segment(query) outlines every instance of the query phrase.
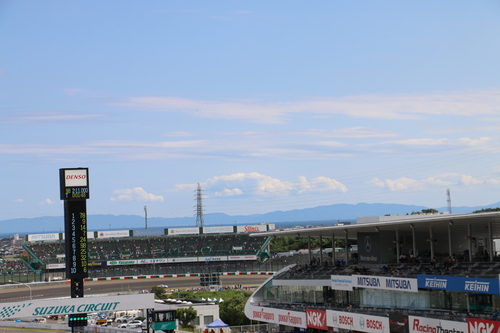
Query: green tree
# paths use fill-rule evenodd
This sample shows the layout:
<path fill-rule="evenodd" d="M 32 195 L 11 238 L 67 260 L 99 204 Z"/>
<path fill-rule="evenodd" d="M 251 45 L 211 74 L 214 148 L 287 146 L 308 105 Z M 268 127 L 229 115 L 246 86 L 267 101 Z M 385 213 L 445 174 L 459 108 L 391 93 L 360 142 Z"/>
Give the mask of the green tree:
<path fill-rule="evenodd" d="M 231 326 L 244 325 L 250 324 L 250 320 L 245 316 L 244 312 L 244 308 L 247 301 L 251 294 L 245 294 L 241 293 L 225 301 L 219 305 L 220 316 L 221 320 Z"/>
<path fill-rule="evenodd" d="M 194 320 L 197 316 L 197 311 L 191 306 L 188 308 L 179 308 L 176 310 L 176 314 L 178 321 L 179 319 L 180 326 L 184 328 L 189 327 L 189 323 Z"/>
<path fill-rule="evenodd" d="M 150 292 L 155 294 L 155 299 L 165 299 L 166 297 L 166 292 L 165 288 L 156 286 L 153 286 L 150 291 Z"/>

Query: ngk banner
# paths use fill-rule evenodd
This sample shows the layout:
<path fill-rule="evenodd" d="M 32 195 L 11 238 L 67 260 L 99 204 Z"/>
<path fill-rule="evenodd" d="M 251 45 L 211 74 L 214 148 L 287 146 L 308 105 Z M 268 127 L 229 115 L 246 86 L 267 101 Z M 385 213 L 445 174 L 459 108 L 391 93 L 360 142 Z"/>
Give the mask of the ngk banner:
<path fill-rule="evenodd" d="M 500 327 L 500 321 L 483 320 L 474 318 L 467 318 L 468 332 L 471 333 L 495 333 L 499 331 Z"/>
<path fill-rule="evenodd" d="M 326 311 L 322 310 L 310 309 L 306 309 L 306 317 L 307 327 L 309 328 L 313 328 L 323 330 L 327 330 L 326 317 Z"/>
<path fill-rule="evenodd" d="M 362 314 L 347 312 L 327 310 L 327 327 L 341 328 L 343 329 L 357 331 L 373 333 L 390 333 L 389 323 L 389 319 L 386 317 L 381 317 Z"/>
<path fill-rule="evenodd" d="M 463 322 L 443 320 L 428 318 L 424 317 L 408 316 L 409 320 L 409 333 L 467 333 L 467 323 Z"/>

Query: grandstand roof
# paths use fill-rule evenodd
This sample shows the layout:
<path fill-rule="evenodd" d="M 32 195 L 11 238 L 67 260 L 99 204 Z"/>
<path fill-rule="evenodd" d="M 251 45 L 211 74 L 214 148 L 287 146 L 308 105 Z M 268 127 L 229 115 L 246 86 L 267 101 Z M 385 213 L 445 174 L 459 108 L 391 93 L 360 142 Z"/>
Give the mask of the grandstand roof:
<path fill-rule="evenodd" d="M 434 232 L 447 231 L 450 224 L 452 232 L 457 232 L 463 234 L 468 234 L 469 225 L 471 229 L 471 234 L 475 234 L 479 233 L 483 234 L 488 232 L 489 225 L 491 224 L 492 239 L 496 239 L 500 238 L 500 212 L 496 211 L 494 212 L 459 214 L 439 214 L 417 215 L 403 215 L 371 218 L 372 223 L 369 218 L 358 218 L 358 223 L 349 225 L 335 225 L 323 227 L 318 227 L 256 233 L 251 234 L 251 236 L 271 236 L 280 237 L 284 236 L 317 237 L 322 236 L 330 239 L 333 234 L 335 238 L 343 238 L 347 230 L 349 238 L 355 239 L 358 232 L 396 231 L 411 231 L 413 227 L 416 232 L 428 232 L 432 226 Z"/>

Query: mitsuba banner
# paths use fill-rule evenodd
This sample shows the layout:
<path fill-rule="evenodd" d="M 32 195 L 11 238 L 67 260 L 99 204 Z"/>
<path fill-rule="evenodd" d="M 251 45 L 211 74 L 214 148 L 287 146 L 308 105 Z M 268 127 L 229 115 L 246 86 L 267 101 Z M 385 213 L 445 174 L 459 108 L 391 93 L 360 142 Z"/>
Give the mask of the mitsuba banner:
<path fill-rule="evenodd" d="M 54 241 L 59 240 L 59 233 L 48 233 L 46 234 L 32 234 L 27 236 L 27 240 L 28 242 L 45 241 Z"/>
<path fill-rule="evenodd" d="M 356 331 L 375 333 L 389 333 L 389 319 L 386 317 L 381 317 L 349 312 L 326 310 L 327 320 L 327 326 L 330 327 Z"/>
<path fill-rule="evenodd" d="M 267 225 L 247 225 L 243 226 L 237 226 L 237 232 L 259 232 L 267 231 Z"/>
<path fill-rule="evenodd" d="M 409 333 L 468 333 L 467 323 L 464 322 L 435 319 L 424 317 L 408 316 L 409 324 Z"/>
<path fill-rule="evenodd" d="M 446 276 L 438 275 L 417 275 L 418 285 L 419 289 L 434 289 L 454 291 L 493 294 L 500 294 L 499 285 L 499 279 L 492 279 L 469 277 Z"/>
<path fill-rule="evenodd" d="M 307 328 L 306 319 L 306 312 L 290 311 L 272 308 L 267 308 L 250 305 L 245 307 L 245 314 L 249 319 L 254 320 L 283 325 L 292 327 L 303 328 Z"/>
<path fill-rule="evenodd" d="M 358 259 L 359 263 L 379 263 L 380 261 L 379 233 L 365 233 L 361 232 L 357 234 L 358 248 Z"/>
<path fill-rule="evenodd" d="M 83 313 L 125 310 L 143 308 L 154 308 L 154 293 L 141 294 L 114 296 L 86 297 L 61 299 L 39 300 L 32 300 L 24 302 L 0 303 L 0 320 L 14 318 L 18 318 L 36 316 L 63 315 L 73 313 Z"/>
<path fill-rule="evenodd" d="M 469 333 L 495 333 L 499 331 L 500 329 L 500 321 L 483 320 L 474 318 L 467 318 L 468 332 Z"/>
<path fill-rule="evenodd" d="M 389 318 L 390 332 L 395 333 L 408 333 L 409 320 L 408 316 L 400 313 L 394 312 L 390 312 L 389 314 Z"/>
<path fill-rule="evenodd" d="M 168 235 L 187 235 L 191 234 L 192 235 L 196 235 L 200 233 L 200 229 L 197 227 L 193 227 L 191 228 L 169 228 L 168 231 Z"/>
<path fill-rule="evenodd" d="M 353 281 L 356 277 L 357 276 L 336 275 L 332 275 L 331 278 L 331 288 L 334 290 L 343 290 L 352 291 L 353 289 Z"/>
<path fill-rule="evenodd" d="M 327 330 L 326 317 L 326 311 L 322 310 L 310 309 L 306 309 L 306 319 L 307 327 L 309 328 L 313 328 L 323 330 Z"/>
<path fill-rule="evenodd" d="M 375 276 L 353 275 L 353 287 L 366 288 L 392 290 L 411 292 L 418 292 L 418 286 L 417 279 L 411 278 L 384 277 L 379 276 Z"/>

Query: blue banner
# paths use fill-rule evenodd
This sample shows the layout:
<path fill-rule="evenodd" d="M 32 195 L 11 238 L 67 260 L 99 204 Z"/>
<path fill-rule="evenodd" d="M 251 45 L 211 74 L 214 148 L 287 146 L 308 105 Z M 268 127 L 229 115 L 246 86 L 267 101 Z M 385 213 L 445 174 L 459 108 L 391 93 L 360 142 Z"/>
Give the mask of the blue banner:
<path fill-rule="evenodd" d="M 491 279 L 471 277 L 444 276 L 442 275 L 417 275 L 418 285 L 418 289 L 434 289 L 465 292 L 493 294 L 500 294 L 499 281 L 498 279 Z"/>

